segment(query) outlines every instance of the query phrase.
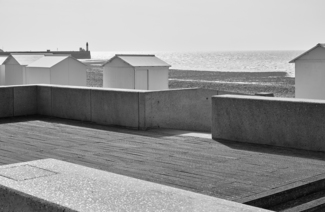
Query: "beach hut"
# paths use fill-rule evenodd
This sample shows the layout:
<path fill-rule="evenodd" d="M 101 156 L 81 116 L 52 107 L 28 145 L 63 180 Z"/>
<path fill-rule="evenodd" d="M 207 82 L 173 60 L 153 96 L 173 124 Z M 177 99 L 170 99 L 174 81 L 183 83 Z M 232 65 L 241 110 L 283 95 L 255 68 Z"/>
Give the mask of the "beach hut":
<path fill-rule="evenodd" d="M 87 79 L 86 74 L 87 66 L 83 64 L 83 63 L 72 57 L 67 55 L 61 55 L 57 56 L 53 55 L 51 56 L 46 56 L 41 58 L 26 66 L 26 84 L 56 84 L 63 85 L 82 86 L 86 86 Z"/>
<path fill-rule="evenodd" d="M 5 67 L 4 63 L 8 57 L 9 56 L 0 56 L 0 86 L 5 85 L 6 85 L 5 82 Z"/>
<path fill-rule="evenodd" d="M 325 78 L 325 44 L 317 44 L 316 46 L 290 61 L 290 63 L 295 63 L 295 98 L 318 99 L 325 99 L 325 82 L 324 84 Z"/>
<path fill-rule="evenodd" d="M 44 54 L 11 54 L 5 61 L 4 63 L 5 67 L 5 81 L 6 85 L 17 85 L 26 84 L 26 66 L 30 64 L 43 57 L 44 57 Z"/>
<path fill-rule="evenodd" d="M 106 62 L 103 66 L 104 67 L 103 74 L 103 87 L 110 88 L 138 89 L 143 90 L 161 90 L 168 89 L 168 73 L 170 65 L 158 58 L 154 55 L 116 55 Z"/>

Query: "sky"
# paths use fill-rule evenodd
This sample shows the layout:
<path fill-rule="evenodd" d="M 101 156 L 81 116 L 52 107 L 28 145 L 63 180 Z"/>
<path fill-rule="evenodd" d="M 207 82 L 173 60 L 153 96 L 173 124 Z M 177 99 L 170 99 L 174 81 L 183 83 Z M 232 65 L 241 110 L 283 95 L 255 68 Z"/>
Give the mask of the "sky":
<path fill-rule="evenodd" d="M 91 51 L 213 51 L 256 50 L 307 50 L 319 43 L 325 43 L 325 11 L 325 0 L 113 0 L 0 0 L 0 49 L 7 51 L 43 51 L 48 49 L 53 50 L 78 50 L 80 46 L 84 48 L 87 41 Z"/>

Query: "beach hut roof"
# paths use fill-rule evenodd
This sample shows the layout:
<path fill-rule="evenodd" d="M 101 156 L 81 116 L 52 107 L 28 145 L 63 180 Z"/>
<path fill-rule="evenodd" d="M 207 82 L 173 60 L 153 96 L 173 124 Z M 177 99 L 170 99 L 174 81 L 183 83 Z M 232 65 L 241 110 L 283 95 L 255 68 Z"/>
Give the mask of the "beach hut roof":
<path fill-rule="evenodd" d="M 6 60 L 9 56 L 0 56 L 0 65 L 2 65 Z"/>
<path fill-rule="evenodd" d="M 120 59 L 129 65 L 135 67 L 168 67 L 172 66 L 170 65 L 158 58 L 154 55 L 137 55 L 131 54 L 133 55 L 127 54 L 129 55 L 122 54 L 118 54 L 116 55 L 105 63 L 102 65 L 104 66 L 108 63 L 110 63 L 113 59 L 118 58 Z"/>
<path fill-rule="evenodd" d="M 50 68 L 54 66 L 64 60 L 68 58 L 71 58 L 84 65 L 83 63 L 72 57 L 68 55 L 62 55 L 56 56 L 58 55 L 52 55 L 50 56 L 46 56 L 39 59 L 28 65 L 27 67 L 31 67 L 46 68 Z"/>
<path fill-rule="evenodd" d="M 303 53 L 289 62 L 289 63 L 293 63 L 301 57 L 310 52 L 319 47 L 321 47 L 325 49 L 325 43 L 318 43 L 316 46 Z"/>
<path fill-rule="evenodd" d="M 42 54 L 11 54 L 10 57 L 14 58 L 17 62 L 18 63 L 21 65 L 28 65 L 41 58 L 45 56 Z"/>

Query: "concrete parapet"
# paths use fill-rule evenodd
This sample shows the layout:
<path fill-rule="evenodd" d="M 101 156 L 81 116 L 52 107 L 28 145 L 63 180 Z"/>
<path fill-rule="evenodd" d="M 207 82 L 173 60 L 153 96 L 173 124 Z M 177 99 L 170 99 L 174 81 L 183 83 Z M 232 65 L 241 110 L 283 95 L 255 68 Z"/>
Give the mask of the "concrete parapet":
<path fill-rule="evenodd" d="M 112 125 L 141 129 L 156 128 L 164 128 L 211 132 L 211 96 L 227 93 L 214 90 L 202 89 L 178 89 L 172 90 L 150 91 L 122 89 L 109 89 L 69 86 L 65 86 L 40 84 L 36 85 L 6 86 L 0 87 L 0 92 L 2 100 L 0 103 L 0 117 L 32 115 L 36 114 L 83 121 L 91 121 L 99 124 Z"/>
<path fill-rule="evenodd" d="M 11 117 L 14 115 L 14 109 L 13 111 L 14 106 L 13 87 L 3 86 L 1 86 L 0 89 L 0 99 L 1 97 L 0 104 L 0 118 Z"/>
<path fill-rule="evenodd" d="M 34 85 L 30 86 L 20 85 L 22 86 L 16 86 L 13 88 L 14 94 L 14 116 L 18 116 L 33 115 L 37 114 L 37 86 Z"/>
<path fill-rule="evenodd" d="M 145 102 L 143 106 L 144 107 L 145 125 L 147 129 L 151 127 L 156 128 L 158 127 L 163 128 L 179 129 L 184 130 L 205 131 L 210 132 L 211 128 L 211 96 L 218 94 L 218 91 L 205 89 L 178 89 L 176 90 L 154 91 L 142 93 L 138 94 L 144 96 L 139 99 Z"/>
<path fill-rule="evenodd" d="M 52 86 L 51 91 L 51 106 L 52 116 L 69 119 L 84 121 L 91 121 L 90 88 L 84 87 L 62 86 Z"/>
<path fill-rule="evenodd" d="M 228 95 L 212 96 L 212 135 L 213 139 L 222 139 L 243 142 L 262 144 L 308 150 L 319 151 L 325 151 L 325 133 L 324 129 L 325 123 L 325 101 L 321 100 L 310 100 L 285 98 L 263 97 Z"/>
<path fill-rule="evenodd" d="M 37 86 L 37 100 L 38 114 L 40 115 L 51 116 L 52 114 L 52 97 L 51 93 L 52 89 L 52 86 L 43 85 L 41 86 Z"/>
<path fill-rule="evenodd" d="M 91 89 L 91 121 L 96 123 L 108 125 L 115 125 L 135 128 L 139 128 L 139 92 L 134 90 L 112 89 Z"/>

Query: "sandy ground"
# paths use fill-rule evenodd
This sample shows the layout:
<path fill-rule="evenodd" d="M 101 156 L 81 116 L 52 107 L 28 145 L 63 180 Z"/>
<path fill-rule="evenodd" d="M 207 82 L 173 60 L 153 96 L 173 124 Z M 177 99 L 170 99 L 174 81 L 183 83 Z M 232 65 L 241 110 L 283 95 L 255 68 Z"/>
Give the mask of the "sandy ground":
<path fill-rule="evenodd" d="M 280 97 L 294 97 L 295 93 L 295 86 L 294 88 L 295 79 L 287 76 L 286 72 L 261 72 L 257 73 L 253 72 L 220 72 L 198 71 L 170 70 L 169 75 L 169 88 L 187 88 L 196 87 L 235 92 L 241 93 L 254 94 L 260 92 L 269 92 L 274 93 L 275 96 Z M 90 67 L 87 72 L 87 85 L 91 87 L 102 87 L 103 81 L 103 71 L 101 67 Z"/>

